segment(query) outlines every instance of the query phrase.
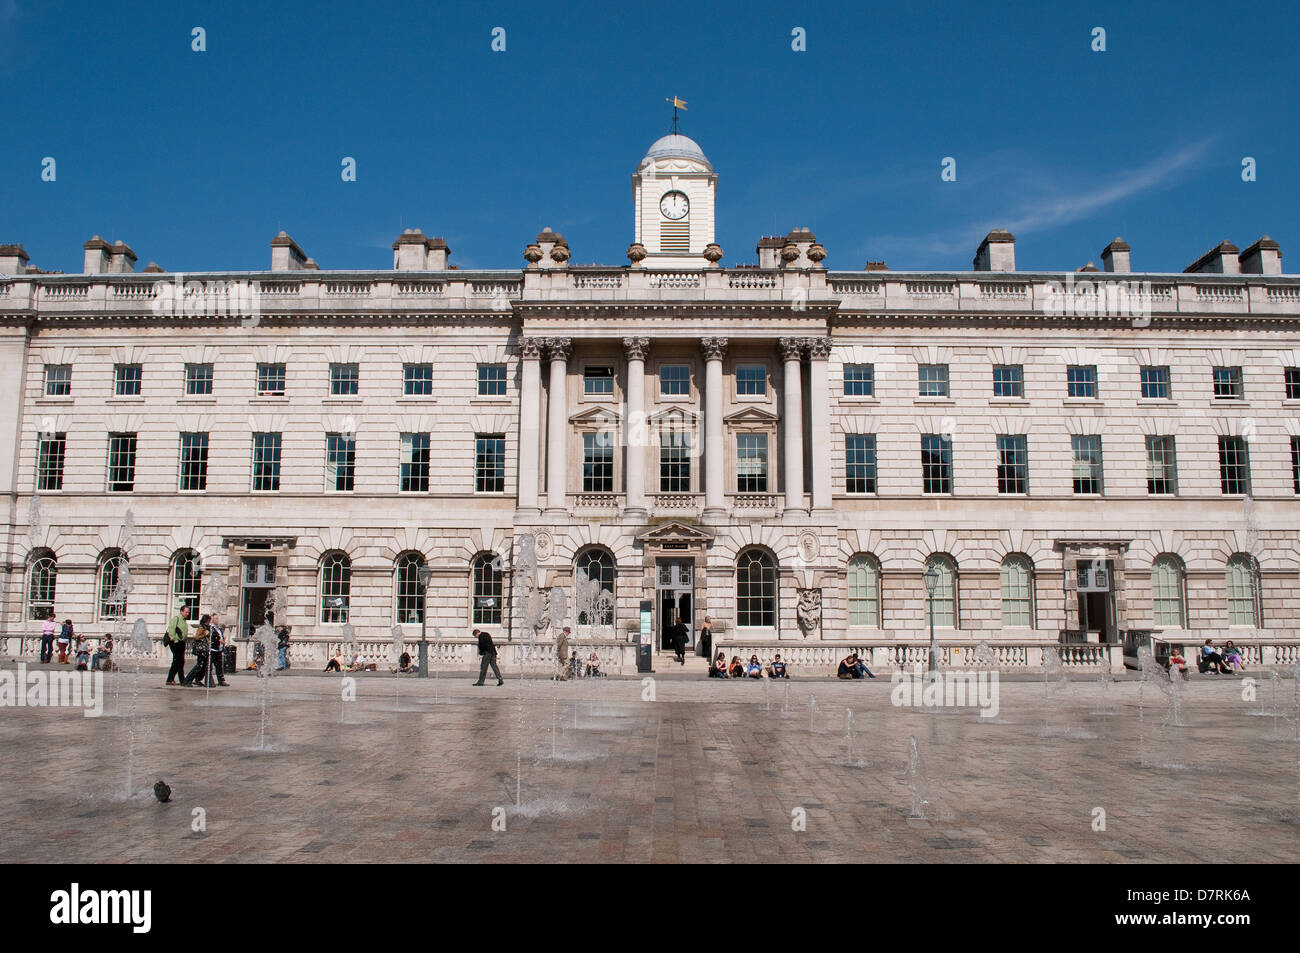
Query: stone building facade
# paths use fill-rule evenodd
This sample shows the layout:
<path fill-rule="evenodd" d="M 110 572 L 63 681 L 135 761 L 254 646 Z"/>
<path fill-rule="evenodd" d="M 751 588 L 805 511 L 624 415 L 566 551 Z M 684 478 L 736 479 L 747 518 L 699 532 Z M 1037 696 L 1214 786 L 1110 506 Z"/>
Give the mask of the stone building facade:
<path fill-rule="evenodd" d="M 518 540 L 534 541 L 541 590 L 562 587 L 579 638 L 629 644 L 649 602 L 656 646 L 675 612 L 695 631 L 707 614 L 731 644 L 877 648 L 925 642 L 932 604 L 937 638 L 949 645 L 1039 646 L 1066 637 L 1109 643 L 1136 629 L 1185 643 L 1228 637 L 1290 659 L 1300 614 L 1300 276 L 1284 275 L 1276 242 L 1217 246 L 1180 274 L 1133 273 L 1128 245 L 1117 239 L 1101 253 L 1104 270 L 1016 273 L 1013 235 L 991 231 L 967 272 L 832 271 L 810 230 L 758 241 L 758 263 L 725 267 L 713 232 L 717 177 L 699 145 L 678 134 L 657 141 L 634 172 L 635 229 L 627 267 L 572 266 L 565 238 L 547 229 L 525 247 L 523 269 L 457 270 L 444 241 L 410 229 L 394 242 L 394 271 L 323 271 L 281 232 L 267 272 L 174 275 L 153 264 L 137 273 L 131 248 L 91 239 L 80 276 L 38 272 L 19 245 L 0 246 L 0 393 L 8 416 L 0 441 L 7 519 L 0 527 L 0 631 L 13 651 L 49 605 L 93 634 L 141 617 L 158 632 L 179 599 L 219 608 L 246 633 L 278 586 L 298 644 L 418 637 L 421 620 L 455 642 L 476 625 L 517 638 L 523 617 Z"/>

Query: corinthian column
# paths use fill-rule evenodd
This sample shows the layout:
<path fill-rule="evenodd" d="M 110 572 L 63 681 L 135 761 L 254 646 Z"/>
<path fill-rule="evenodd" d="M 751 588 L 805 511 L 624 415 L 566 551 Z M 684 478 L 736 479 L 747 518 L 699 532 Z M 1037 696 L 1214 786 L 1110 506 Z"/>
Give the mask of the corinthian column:
<path fill-rule="evenodd" d="M 537 338 L 523 338 L 520 345 L 522 361 L 520 407 L 521 414 L 518 459 L 518 489 L 517 504 L 520 509 L 538 510 L 540 418 L 541 390 L 540 377 L 540 358 L 544 340 Z"/>
<path fill-rule="evenodd" d="M 549 363 L 547 503 L 549 509 L 562 511 L 566 508 L 567 446 L 568 417 L 567 410 L 567 365 L 572 343 L 570 338 L 548 338 L 547 343 Z"/>
<path fill-rule="evenodd" d="M 812 474 L 812 505 L 814 510 L 829 510 L 832 506 L 830 427 L 828 361 L 832 343 L 830 337 L 816 337 L 807 339 L 810 362 L 810 404 L 811 436 L 810 447 Z"/>
<path fill-rule="evenodd" d="M 725 514 L 724 497 L 724 476 L 725 472 L 723 430 L 723 382 L 722 363 L 728 342 L 726 338 L 711 337 L 702 339 L 702 349 L 706 362 L 705 393 L 705 516 L 721 517 Z"/>
<path fill-rule="evenodd" d="M 784 364 L 784 398 L 782 412 L 784 427 L 784 458 L 785 510 L 799 510 L 803 508 L 803 464 L 801 363 L 804 340 L 797 338 L 782 338 L 779 342 L 782 352 Z"/>
<path fill-rule="evenodd" d="M 626 470 L 626 490 L 625 513 L 640 517 L 646 516 L 645 474 L 646 470 L 646 450 L 649 438 L 646 426 L 644 389 L 645 377 L 645 363 L 649 342 L 646 337 L 625 337 L 623 342 L 628 364 L 627 387 L 627 412 L 624 427 L 627 443 Z"/>

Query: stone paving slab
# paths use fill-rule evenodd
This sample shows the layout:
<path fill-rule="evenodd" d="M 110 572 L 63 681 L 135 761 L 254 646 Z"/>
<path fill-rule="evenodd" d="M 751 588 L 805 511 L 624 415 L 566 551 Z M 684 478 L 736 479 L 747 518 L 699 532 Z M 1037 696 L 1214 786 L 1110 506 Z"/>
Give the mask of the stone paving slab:
<path fill-rule="evenodd" d="M 1135 683 L 1002 681 L 998 717 L 981 719 L 976 709 L 913 709 L 892 706 L 890 681 L 726 684 L 704 679 L 655 679 L 653 702 L 638 679 L 522 680 L 473 688 L 468 677 L 356 679 L 357 700 L 343 702 L 338 675 L 264 679 L 242 674 L 226 689 L 165 688 L 156 674 L 117 673 L 106 677 L 106 717 L 86 718 L 73 708 L 0 708 L 0 825 L 0 862 L 188 862 L 337 863 L 398 861 L 691 863 L 884 862 L 1295 863 L 1300 857 L 1300 740 L 1294 680 L 1261 680 L 1255 701 L 1243 701 L 1240 681 L 1194 681 L 1184 687 L 1180 726 L 1174 726 L 1162 691 Z M 161 777 L 173 787 L 172 803 L 156 804 L 150 786 Z M 132 705 L 137 711 L 130 793 L 127 774 Z M 909 738 L 924 761 L 919 777 L 909 773 Z M 206 813 L 206 831 L 191 830 L 195 808 Z M 260 725 L 264 695 L 270 716 L 262 747 Z M 1105 810 L 1105 831 L 1093 830 L 1095 808 Z M 791 829 L 796 810 L 806 818 L 804 831 Z M 913 783 L 925 801 L 913 814 Z"/>

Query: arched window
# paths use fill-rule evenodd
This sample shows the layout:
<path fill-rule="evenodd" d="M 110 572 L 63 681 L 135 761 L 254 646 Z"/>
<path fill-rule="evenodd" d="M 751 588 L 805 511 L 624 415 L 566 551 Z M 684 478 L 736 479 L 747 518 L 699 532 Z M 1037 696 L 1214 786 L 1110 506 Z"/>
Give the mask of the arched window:
<path fill-rule="evenodd" d="M 1185 573 L 1183 564 L 1177 555 L 1163 553 L 1154 560 L 1151 573 L 1153 600 L 1153 624 L 1157 627 L 1186 628 Z"/>
<path fill-rule="evenodd" d="M 879 597 L 880 589 L 879 565 L 873 557 L 866 554 L 858 554 L 849 559 L 847 577 L 849 626 L 880 627 Z"/>
<path fill-rule="evenodd" d="M 172 561 L 171 580 L 173 603 L 168 613 L 177 612 L 181 606 L 190 606 L 190 620 L 196 620 L 200 617 L 201 587 L 201 562 L 197 552 L 188 549 L 177 552 Z"/>
<path fill-rule="evenodd" d="M 930 626 L 930 611 L 933 606 L 933 623 L 936 628 L 957 628 L 958 614 L 957 566 L 949 556 L 935 554 L 928 559 L 926 565 L 926 573 L 932 567 L 937 571 L 937 578 L 932 597 L 925 590 L 923 581 L 923 593 L 926 597 L 926 626 Z"/>
<path fill-rule="evenodd" d="M 501 624 L 503 616 L 502 611 L 502 575 L 500 558 L 490 553 L 483 553 L 473 559 L 471 571 L 472 607 L 472 621 L 473 625 Z"/>
<path fill-rule="evenodd" d="M 129 569 L 125 557 L 119 552 L 114 550 L 101 555 L 97 574 L 98 584 L 97 617 L 98 621 L 112 621 L 125 618 L 127 611 L 127 596 L 129 589 Z"/>
<path fill-rule="evenodd" d="M 54 607 L 56 592 L 57 561 L 52 552 L 48 550 L 37 550 L 33 554 L 29 564 L 27 592 L 28 596 L 27 619 L 44 620 L 47 616 L 50 609 Z"/>
<path fill-rule="evenodd" d="M 1247 626 L 1258 628 L 1262 626 L 1262 614 L 1260 604 L 1259 567 L 1255 559 L 1248 554 L 1238 553 L 1229 559 L 1226 572 L 1229 624 L 1236 626 Z"/>
<path fill-rule="evenodd" d="M 1033 565 L 1027 557 L 1017 554 L 1005 556 L 1001 566 L 1002 626 L 1031 628 L 1035 627 L 1035 595 Z"/>
<path fill-rule="evenodd" d="M 394 588 L 396 600 L 396 620 L 397 624 L 421 623 L 424 618 L 424 592 L 419 579 L 420 570 L 425 564 L 424 557 L 417 553 L 405 553 L 398 557 L 395 566 Z"/>
<path fill-rule="evenodd" d="M 736 615 L 738 627 L 752 627 L 773 628 L 777 627 L 777 596 L 776 565 L 774 559 L 763 551 L 752 549 L 741 552 L 737 560 L 737 598 Z"/>
<path fill-rule="evenodd" d="M 320 606 L 320 622 L 341 624 L 349 621 L 351 563 L 347 555 L 340 552 L 333 552 L 325 555 L 321 561 L 319 580 Z"/>
<path fill-rule="evenodd" d="M 612 626 L 614 621 L 615 564 L 613 556 L 606 550 L 594 546 L 580 552 L 575 559 L 575 587 L 581 583 L 580 573 L 584 573 L 589 581 L 589 597 L 581 599 L 577 604 L 579 611 L 576 621 L 577 625 L 589 625 Z"/>

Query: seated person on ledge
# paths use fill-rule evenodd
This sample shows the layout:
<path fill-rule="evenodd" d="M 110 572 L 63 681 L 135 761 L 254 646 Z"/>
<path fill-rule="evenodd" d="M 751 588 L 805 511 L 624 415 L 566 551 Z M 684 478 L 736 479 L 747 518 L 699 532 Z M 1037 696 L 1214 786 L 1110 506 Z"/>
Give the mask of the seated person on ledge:
<path fill-rule="evenodd" d="M 786 664 L 781 658 L 780 654 L 776 653 L 773 661 L 767 667 L 767 673 L 770 678 L 788 678 L 788 669 Z"/>
<path fill-rule="evenodd" d="M 745 678 L 745 668 L 738 656 L 733 656 L 728 670 L 730 678 Z"/>
<path fill-rule="evenodd" d="M 1200 673 L 1204 674 L 1211 670 L 1221 674 L 1232 674 L 1232 670 L 1228 667 L 1223 658 L 1215 649 L 1212 639 L 1207 639 L 1201 648 L 1198 666 Z"/>
<path fill-rule="evenodd" d="M 600 662 L 595 651 L 591 651 L 586 664 L 585 677 L 603 677 L 604 673 L 600 671 Z"/>
<path fill-rule="evenodd" d="M 343 654 L 340 647 L 329 660 L 324 670 L 326 672 L 334 671 L 338 672 L 342 672 L 343 668 Z"/>
<path fill-rule="evenodd" d="M 402 652 L 399 658 L 399 665 L 396 672 L 403 674 L 418 674 L 418 666 L 413 665 L 411 657 L 408 652 Z"/>
<path fill-rule="evenodd" d="M 848 679 L 875 678 L 874 674 L 870 672 L 866 665 L 860 660 L 856 653 L 851 653 L 840 662 L 836 676 L 841 679 Z"/>
<path fill-rule="evenodd" d="M 714 678 L 728 678 L 726 658 L 724 653 L 719 652 L 716 658 L 710 666 L 709 671 L 709 677 Z"/>
<path fill-rule="evenodd" d="M 1181 647 L 1172 647 L 1169 656 L 1169 666 L 1171 673 L 1175 670 L 1179 671 L 1186 677 L 1187 673 L 1186 660 L 1182 653 Z"/>
<path fill-rule="evenodd" d="M 1225 661 L 1234 672 L 1244 670 L 1244 661 L 1239 650 L 1234 644 L 1232 640 L 1227 640 L 1223 655 Z"/>
<path fill-rule="evenodd" d="M 763 674 L 763 668 L 759 660 L 757 655 L 752 655 L 745 669 L 745 673 L 748 677 L 755 678 L 762 678 Z"/>

